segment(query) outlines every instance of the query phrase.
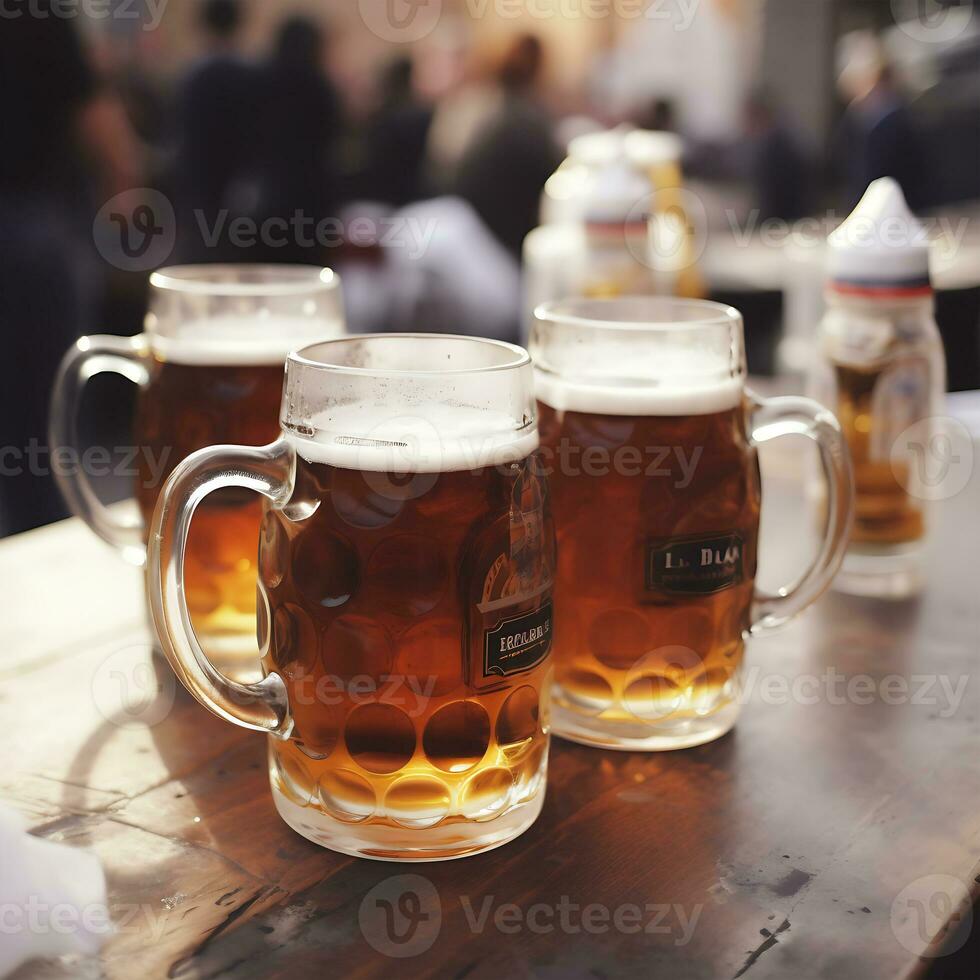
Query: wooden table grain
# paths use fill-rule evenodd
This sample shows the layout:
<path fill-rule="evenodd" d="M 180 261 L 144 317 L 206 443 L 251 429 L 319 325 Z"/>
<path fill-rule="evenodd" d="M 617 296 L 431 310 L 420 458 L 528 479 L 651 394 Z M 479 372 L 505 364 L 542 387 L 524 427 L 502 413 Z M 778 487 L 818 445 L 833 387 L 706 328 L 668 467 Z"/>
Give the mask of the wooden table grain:
<path fill-rule="evenodd" d="M 224 724 L 197 705 L 153 656 L 144 618 L 141 577 L 73 520 L 0 543 L 4 606 L 0 691 L 0 727 L 4 747 L 0 798 L 25 814 L 35 834 L 94 851 L 106 866 L 116 933 L 98 958 L 35 962 L 20 969 L 16 980 L 56 977 L 297 978 L 330 976 L 617 977 L 879 980 L 918 975 L 931 960 L 931 933 L 956 919 L 956 887 L 972 897 L 980 887 L 980 683 L 973 677 L 980 645 L 980 474 L 973 474 L 966 489 L 937 507 L 938 533 L 929 560 L 928 590 L 916 601 L 891 603 L 829 595 L 784 631 L 750 645 L 747 703 L 736 731 L 712 745 L 672 754 L 608 753 L 553 740 L 548 796 L 540 819 L 525 835 L 504 848 L 465 860 L 409 866 L 354 859 L 322 850 L 294 833 L 276 816 L 268 790 L 264 738 Z M 764 582 L 774 583 L 802 565 L 807 547 L 798 455 L 767 449 L 762 557 Z"/>

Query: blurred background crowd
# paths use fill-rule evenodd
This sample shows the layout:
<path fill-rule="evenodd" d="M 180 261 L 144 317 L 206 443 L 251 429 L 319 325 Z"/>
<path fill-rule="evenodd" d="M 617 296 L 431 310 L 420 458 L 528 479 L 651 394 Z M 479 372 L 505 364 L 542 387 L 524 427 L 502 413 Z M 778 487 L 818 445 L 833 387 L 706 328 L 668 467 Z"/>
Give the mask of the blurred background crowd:
<path fill-rule="evenodd" d="M 952 389 L 980 387 L 980 14 L 965 0 L 413 0 L 4 0 L 0 33 L 0 82 L 6 95 L 0 175 L 0 325 L 7 345 L 0 384 L 5 445 L 44 444 L 47 400 L 59 356 L 85 332 L 139 333 L 145 309 L 148 270 L 186 262 L 298 262 L 330 265 L 343 275 L 350 330 L 438 330 L 520 338 L 522 242 L 537 224 L 543 190 L 577 135 L 624 124 L 674 133 L 679 140 L 686 193 L 694 198 L 706 248 L 698 253 L 700 293 L 737 304 L 746 315 L 751 370 L 761 374 L 793 368 L 793 357 L 779 357 L 779 340 L 816 324 L 795 324 L 786 254 L 801 218 L 840 220 L 876 176 L 895 176 L 916 212 L 941 218 L 954 239 L 937 278 Z M 11 533 L 62 515 L 51 481 L 23 481 L 7 489 L 0 531 Z M 127 432 L 124 382 L 93 386 L 91 423 L 103 445 Z"/>

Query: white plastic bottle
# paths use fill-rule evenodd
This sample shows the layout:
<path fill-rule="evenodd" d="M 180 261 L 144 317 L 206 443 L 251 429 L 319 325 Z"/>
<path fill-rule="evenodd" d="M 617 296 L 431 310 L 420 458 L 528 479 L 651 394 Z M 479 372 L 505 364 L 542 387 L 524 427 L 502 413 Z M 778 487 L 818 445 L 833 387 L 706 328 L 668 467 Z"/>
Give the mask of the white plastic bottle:
<path fill-rule="evenodd" d="M 929 243 L 925 229 L 908 208 L 898 184 L 889 177 L 873 181 L 852 214 L 828 239 L 827 311 L 819 327 L 817 353 L 810 372 L 810 393 L 835 412 L 845 433 L 855 466 L 856 516 L 847 555 L 833 587 L 847 593 L 895 598 L 913 595 L 923 586 L 922 561 L 929 528 L 926 495 L 922 490 L 926 449 L 942 407 L 945 388 L 945 357 L 934 315 L 934 299 L 929 276 Z"/>

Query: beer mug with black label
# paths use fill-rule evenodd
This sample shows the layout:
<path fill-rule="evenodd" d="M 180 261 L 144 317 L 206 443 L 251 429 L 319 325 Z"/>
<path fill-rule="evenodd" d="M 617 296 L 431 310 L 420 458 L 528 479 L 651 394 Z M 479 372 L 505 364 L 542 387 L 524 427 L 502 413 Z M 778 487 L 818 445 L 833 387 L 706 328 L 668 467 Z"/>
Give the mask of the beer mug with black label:
<path fill-rule="evenodd" d="M 851 516 L 851 472 L 837 420 L 816 402 L 801 398 L 760 399 L 746 389 L 742 318 L 735 309 L 713 303 L 652 297 L 570 300 L 538 308 L 531 338 L 544 463 L 552 490 L 558 545 L 556 582 L 554 732 L 577 741 L 608 748 L 659 750 L 688 747 L 716 739 L 737 721 L 745 639 L 784 623 L 820 595 L 839 566 Z M 816 441 L 828 487 L 828 522 L 813 566 L 796 585 L 765 596 L 755 586 L 761 491 L 756 445 L 784 434 L 802 434 Z"/>
<path fill-rule="evenodd" d="M 268 733 L 270 775 L 275 805 L 288 824 L 311 840 L 344 853 L 394 860 L 432 860 L 465 856 L 509 841 L 533 823 L 543 803 L 548 745 L 554 536 L 545 481 L 540 474 L 532 372 L 527 352 L 509 344 L 451 336 L 389 334 L 351 338 L 315 345 L 288 356 L 281 414 L 282 438 L 262 448 L 216 447 L 190 456 L 169 479 L 155 513 L 148 572 L 154 620 L 165 651 L 186 685 L 207 707 L 228 720 Z M 259 683 L 244 686 L 221 674 L 205 654 L 189 622 L 184 581 L 185 544 L 195 508 L 210 492 L 230 487 L 253 490 L 267 498 L 259 540 L 258 639 L 265 675 Z"/>

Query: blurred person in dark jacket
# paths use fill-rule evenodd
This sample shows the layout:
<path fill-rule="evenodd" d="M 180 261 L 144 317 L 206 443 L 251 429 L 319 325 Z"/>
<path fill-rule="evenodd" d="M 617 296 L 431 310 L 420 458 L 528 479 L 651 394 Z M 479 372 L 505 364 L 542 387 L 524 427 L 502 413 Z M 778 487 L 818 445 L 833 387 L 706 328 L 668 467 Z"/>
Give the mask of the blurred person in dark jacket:
<path fill-rule="evenodd" d="M 470 203 L 498 240 L 513 255 L 519 259 L 523 239 L 538 223 L 541 194 L 545 183 L 562 159 L 552 135 L 552 121 L 536 95 L 536 85 L 542 69 L 544 53 L 540 40 L 532 35 L 521 35 L 513 41 L 498 70 L 498 81 L 503 97 L 499 109 L 480 129 L 460 163 L 456 179 L 455 192 Z"/>
<path fill-rule="evenodd" d="M 239 0 L 202 0 L 199 9 L 200 26 L 205 38 L 206 52 L 191 68 L 179 87 L 176 127 L 177 152 L 174 178 L 175 208 L 178 223 L 177 262 L 210 262 L 239 259 L 227 237 L 219 235 L 215 244 L 209 244 L 210 230 L 218 228 L 224 211 L 225 225 L 235 215 L 246 212 L 254 202 L 249 200 L 248 183 L 255 169 L 254 150 L 256 143 L 255 108 L 259 92 L 257 68 L 237 52 L 237 39 L 243 23 L 244 9 Z"/>
<path fill-rule="evenodd" d="M 837 152 L 845 181 L 847 198 L 845 212 L 853 209 L 872 180 L 889 175 L 900 184 L 909 206 L 915 209 L 921 207 L 927 197 L 925 169 L 920 137 L 913 124 L 906 101 L 895 82 L 880 45 L 874 34 L 858 30 L 843 37 L 838 46 L 838 88 L 847 105 L 837 137 Z"/>
<path fill-rule="evenodd" d="M 362 195 L 367 199 L 381 201 L 394 206 L 403 206 L 425 197 L 423 176 L 429 132 L 433 118 L 433 109 L 417 97 L 414 85 L 414 66 L 410 57 L 401 56 L 384 66 L 381 80 L 379 105 L 368 122 L 365 137 L 365 163 Z"/>
<path fill-rule="evenodd" d="M 749 100 L 746 109 L 746 129 L 749 171 L 759 212 L 759 220 L 775 219 L 794 221 L 804 216 L 809 209 L 811 180 L 807 162 L 796 138 L 765 93 L 755 92 Z"/>
<path fill-rule="evenodd" d="M 95 260 L 91 230 L 98 199 L 105 200 L 138 184 L 136 144 L 118 99 L 95 72 L 75 30 L 75 20 L 55 15 L 46 0 L 34 0 L 16 17 L 7 17 L 0 32 L 0 89 L 4 94 L 4 145 L 0 160 L 0 335 L 4 341 L 3 377 L 0 381 L 0 535 L 38 526 L 67 515 L 51 475 L 52 461 L 47 445 L 48 401 L 58 363 L 65 350 L 82 333 L 93 329 L 93 311 L 100 300 L 101 268 Z"/>
<path fill-rule="evenodd" d="M 326 262 L 323 246 L 314 243 L 316 225 L 323 219 L 335 217 L 339 205 L 337 156 L 343 122 L 340 97 L 323 66 L 329 39 L 319 25 L 306 17 L 291 17 L 281 25 L 272 55 L 262 70 L 259 107 L 258 214 L 261 221 L 271 218 L 292 223 L 297 212 L 303 221 L 300 231 L 295 223 L 274 242 L 262 242 L 263 260 L 287 262 Z"/>

